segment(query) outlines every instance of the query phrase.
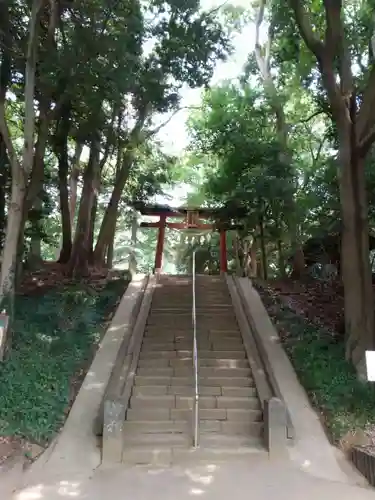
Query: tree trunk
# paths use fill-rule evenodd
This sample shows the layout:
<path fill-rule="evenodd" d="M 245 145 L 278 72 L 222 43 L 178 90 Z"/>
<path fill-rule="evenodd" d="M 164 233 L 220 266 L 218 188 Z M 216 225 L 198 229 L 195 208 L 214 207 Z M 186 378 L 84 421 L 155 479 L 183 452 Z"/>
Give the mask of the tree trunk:
<path fill-rule="evenodd" d="M 375 348 L 374 335 L 374 311 L 372 281 L 369 251 L 369 232 L 364 160 L 356 156 L 356 152 L 351 146 L 351 125 L 347 123 L 342 125 L 339 134 L 339 157 L 341 169 L 339 180 L 343 226 L 342 231 L 341 265 L 344 290 L 345 328 L 347 338 L 346 347 L 346 356 L 355 364 L 358 374 L 361 378 L 366 376 L 365 350 Z"/>
<path fill-rule="evenodd" d="M 291 276 L 292 279 L 298 280 L 302 278 L 305 274 L 306 272 L 305 260 L 304 253 L 302 247 L 297 247 L 294 252 L 293 255 L 293 266 Z"/>
<path fill-rule="evenodd" d="M 72 229 L 69 208 L 69 194 L 67 184 L 67 176 L 60 177 L 60 167 L 59 169 L 59 190 L 60 204 L 62 227 L 62 243 L 59 257 L 57 262 L 64 264 L 68 262 L 70 258 L 72 249 Z"/>
<path fill-rule="evenodd" d="M 43 4 L 42 0 L 33 0 L 31 7 L 31 12 L 29 17 L 28 38 L 26 50 L 25 79 L 24 94 L 25 98 L 24 119 L 24 140 L 21 163 L 18 157 L 10 134 L 5 110 L 6 94 L 11 77 L 12 59 L 12 32 L 9 20 L 9 10 L 7 1 L 0 7 L 1 19 L 2 64 L 0 82 L 0 133 L 5 144 L 11 165 L 12 185 L 10 203 L 8 207 L 6 234 L 2 258 L 0 282 L 0 307 L 12 315 L 18 247 L 22 224 L 24 217 L 24 209 L 26 194 L 26 183 L 32 169 L 34 153 L 35 113 L 34 107 L 35 99 L 35 83 L 36 75 L 39 23 L 40 10 Z M 1 353 L 4 353 L 4 343 L 10 340 L 6 338 L 2 340 Z M 6 337 L 8 332 L 4 332 Z"/>
<path fill-rule="evenodd" d="M 260 217 L 259 223 L 260 231 L 260 243 L 262 259 L 263 275 L 263 279 L 266 280 L 268 279 L 268 266 L 266 248 L 265 241 L 264 228 L 263 217 Z"/>
<path fill-rule="evenodd" d="M 23 218 L 23 207 L 26 189 L 25 184 L 25 178 L 20 167 L 17 177 L 13 174 L 17 173 L 13 169 L 11 197 L 8 209 L 7 227 L 4 247 L 2 257 L 2 261 L 0 281 L 0 297 L 1 301 L 0 306 L 1 311 L 4 307 L 6 311 L 12 310 L 16 273 L 19 237 Z"/>
<path fill-rule="evenodd" d="M 282 243 L 281 239 L 278 239 L 277 242 L 278 263 L 279 267 L 279 273 L 282 278 L 285 278 L 286 274 L 285 267 L 285 261 L 283 253 Z"/>
<path fill-rule="evenodd" d="M 99 160 L 100 142 L 93 139 L 90 152 L 90 157 L 83 176 L 83 188 L 81 197 L 77 223 L 71 256 L 68 265 L 68 275 L 77 277 L 88 276 L 89 272 L 90 232 L 91 217 L 95 194 L 97 188 L 99 168 Z"/>
<path fill-rule="evenodd" d="M 113 267 L 114 251 L 114 244 L 116 229 L 116 223 L 112 228 L 112 233 L 107 250 L 106 263 L 108 269 L 110 269 Z"/>
<path fill-rule="evenodd" d="M 58 159 L 59 198 L 60 202 L 61 219 L 62 227 L 62 242 L 60 254 L 58 261 L 59 263 L 66 264 L 70 259 L 72 247 L 72 228 L 70 216 L 68 182 L 69 163 L 68 152 L 68 138 L 71 124 L 70 121 L 71 109 L 70 104 L 67 104 L 62 112 L 61 118 L 54 139 L 54 147 L 56 155 Z"/>
<path fill-rule="evenodd" d="M 256 278 L 258 275 L 258 269 L 257 250 L 257 245 L 258 247 L 257 241 L 254 237 L 253 239 L 248 253 L 250 256 L 250 276 Z"/>
<path fill-rule="evenodd" d="M 333 119 L 338 131 L 339 155 L 341 171 L 339 176 L 340 196 L 342 215 L 342 248 L 341 255 L 344 292 L 346 342 L 346 356 L 353 362 L 361 379 L 366 376 L 365 355 L 366 349 L 374 349 L 374 308 L 369 253 L 369 234 L 364 162 L 366 155 L 374 142 L 374 117 L 373 110 L 375 99 L 374 87 L 375 81 L 375 67 L 369 64 L 367 85 L 361 91 L 361 105 L 359 111 L 352 70 L 353 64 L 343 18 L 343 2 L 324 2 L 326 27 L 325 39 L 322 41 L 313 26 L 309 13 L 301 1 L 291 0 L 290 3 L 300 32 L 307 46 L 317 59 L 323 83 L 328 95 Z"/>
<path fill-rule="evenodd" d="M 77 143 L 74 157 L 73 162 L 71 174 L 69 178 L 69 191 L 70 195 L 69 202 L 69 209 L 71 225 L 72 230 L 73 230 L 76 211 L 77 197 L 77 190 L 80 171 L 80 159 L 82 154 L 83 144 Z"/>
<path fill-rule="evenodd" d="M 261 27 L 263 23 L 267 0 L 260 0 L 257 16 L 255 23 L 255 45 L 254 52 L 259 72 L 261 77 L 266 98 L 275 116 L 276 130 L 277 135 L 281 148 L 280 161 L 290 165 L 293 164 L 290 148 L 288 147 L 289 139 L 289 126 L 285 112 L 285 103 L 283 97 L 279 92 L 274 80 L 271 70 L 271 48 L 273 41 L 274 26 L 271 23 L 268 28 L 268 37 L 264 47 L 261 46 Z M 294 189 L 288 201 L 289 209 L 287 215 L 292 248 L 293 252 L 299 253 L 303 250 L 298 236 L 298 216 L 295 195 L 298 186 L 297 181 L 297 175 L 293 171 L 294 185 Z"/>
<path fill-rule="evenodd" d="M 97 193 L 96 195 L 95 193 L 92 206 L 91 213 L 90 221 L 89 236 L 89 262 L 90 264 L 94 264 L 93 254 L 94 250 L 95 227 L 96 217 L 97 216 L 98 200 Z"/>
<path fill-rule="evenodd" d="M 7 217 L 6 212 L 6 203 L 8 187 L 9 179 L 10 167 L 5 145 L 0 133 L 0 252 L 2 251 L 4 243 L 5 236 L 6 222 Z"/>
<path fill-rule="evenodd" d="M 33 208 L 34 214 L 32 222 L 32 229 L 30 245 L 29 251 L 27 257 L 27 265 L 29 269 L 36 270 L 40 268 L 42 263 L 41 248 L 41 229 L 40 224 L 41 214 L 43 203 L 39 196 L 35 201 Z"/>
<path fill-rule="evenodd" d="M 118 208 L 125 185 L 128 178 L 133 160 L 133 151 L 126 151 L 123 156 L 121 169 L 116 177 L 115 185 L 109 202 L 104 215 L 98 237 L 94 252 L 94 259 L 97 264 L 103 265 L 105 262 L 105 258 L 108 247 L 109 246 L 112 234 L 112 229 L 116 222 L 118 214 Z"/>
<path fill-rule="evenodd" d="M 263 262 L 262 258 L 259 258 L 257 261 L 257 273 L 256 277 L 262 279 L 264 279 L 264 275 Z"/>
<path fill-rule="evenodd" d="M 239 235 L 235 232 L 233 239 L 233 250 L 235 259 L 236 269 L 236 275 L 239 277 L 243 276 L 243 269 L 241 265 L 240 250 L 240 246 Z"/>
<path fill-rule="evenodd" d="M 33 234 L 31 238 L 30 247 L 30 251 L 28 260 L 29 264 L 31 259 L 33 267 L 35 267 L 41 264 L 42 260 L 41 249 L 41 238 L 39 234 Z"/>

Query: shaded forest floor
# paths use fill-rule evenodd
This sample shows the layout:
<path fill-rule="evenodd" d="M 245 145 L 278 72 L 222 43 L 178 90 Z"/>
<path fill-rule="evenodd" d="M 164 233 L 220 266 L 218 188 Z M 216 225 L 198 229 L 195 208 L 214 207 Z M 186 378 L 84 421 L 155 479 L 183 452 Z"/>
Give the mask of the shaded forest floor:
<path fill-rule="evenodd" d="M 339 337 L 343 335 L 342 327 L 343 323 L 344 306 L 343 289 L 341 282 L 336 281 L 326 282 L 311 279 L 307 281 L 277 280 L 268 282 L 268 287 L 269 291 L 279 298 L 284 305 L 308 320 L 320 326 L 327 328 L 333 337 Z"/>
<path fill-rule="evenodd" d="M 319 413 L 332 442 L 345 450 L 354 445 L 364 446 L 369 449 L 374 449 L 375 439 L 375 387 L 371 384 L 364 384 L 358 381 L 354 369 L 345 359 L 344 337 L 342 330 L 343 308 L 343 290 L 340 283 L 329 284 L 316 281 L 302 283 L 285 280 L 254 283 L 260 294 L 270 316 L 278 330 L 282 341 L 300 380 L 307 392 L 313 405 Z"/>
<path fill-rule="evenodd" d="M 0 465 L 15 455 L 24 455 L 31 460 L 36 457 L 51 440 L 63 425 L 90 365 L 106 327 L 116 309 L 129 281 L 128 276 L 124 272 L 93 269 L 89 279 L 77 282 L 66 277 L 61 266 L 54 264 L 46 264 L 40 271 L 33 273 L 26 273 L 15 300 L 12 342 L 12 349 L 7 359 L 0 367 Z"/>

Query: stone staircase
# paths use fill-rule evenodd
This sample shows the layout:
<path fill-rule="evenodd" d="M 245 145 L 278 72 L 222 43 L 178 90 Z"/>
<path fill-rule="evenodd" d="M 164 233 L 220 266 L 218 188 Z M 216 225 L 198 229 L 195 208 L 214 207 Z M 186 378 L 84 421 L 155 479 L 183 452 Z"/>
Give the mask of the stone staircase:
<path fill-rule="evenodd" d="M 225 280 L 219 277 L 197 276 L 196 287 L 198 355 L 199 363 L 199 416 L 200 446 L 198 450 L 192 450 L 193 423 L 193 373 L 192 356 L 193 336 L 191 315 L 192 301 L 192 287 L 191 278 L 180 276 L 162 276 L 158 287 L 155 291 L 141 348 L 139 360 L 124 428 L 124 445 L 123 462 L 134 464 L 148 464 L 167 465 L 195 454 L 193 458 L 212 459 L 225 458 L 229 456 L 264 451 L 261 436 L 263 430 L 262 413 L 253 379 Z"/>

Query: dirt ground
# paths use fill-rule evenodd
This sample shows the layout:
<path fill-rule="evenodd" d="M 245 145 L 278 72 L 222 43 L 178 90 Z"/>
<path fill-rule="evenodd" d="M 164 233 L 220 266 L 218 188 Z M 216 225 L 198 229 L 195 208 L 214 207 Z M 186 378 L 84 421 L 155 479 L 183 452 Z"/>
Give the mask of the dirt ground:
<path fill-rule="evenodd" d="M 323 282 L 316 280 L 296 281 L 288 279 L 289 280 L 277 280 L 266 282 L 262 282 L 261 285 L 266 287 L 270 293 L 274 294 L 280 298 L 287 306 L 298 314 L 315 323 L 328 329 L 335 336 L 343 335 L 344 302 L 342 285 L 339 281 Z"/>
<path fill-rule="evenodd" d="M 22 282 L 19 289 L 19 293 L 27 295 L 26 294 L 44 293 L 46 290 L 66 286 L 75 282 L 67 275 L 65 266 L 54 262 L 45 262 L 39 270 L 35 271 L 25 271 Z M 91 267 L 89 270 L 90 274 L 87 278 L 80 280 L 94 287 L 104 285 L 109 279 L 113 279 L 116 277 L 121 277 L 124 275 L 124 271 L 114 270 L 112 269 Z"/>
<path fill-rule="evenodd" d="M 258 283 L 272 295 L 278 298 L 289 308 L 299 315 L 325 329 L 339 342 L 343 341 L 344 331 L 344 306 L 343 287 L 341 282 L 336 281 L 328 282 L 321 282 L 317 280 L 302 281 L 295 281 L 290 280 L 277 280 Z M 357 429 L 347 433 L 337 445 L 347 456 L 353 446 L 361 447 L 371 454 L 375 455 L 375 427 L 373 426 L 364 429 Z M 281 330 L 279 332 L 282 337 L 288 333 Z"/>

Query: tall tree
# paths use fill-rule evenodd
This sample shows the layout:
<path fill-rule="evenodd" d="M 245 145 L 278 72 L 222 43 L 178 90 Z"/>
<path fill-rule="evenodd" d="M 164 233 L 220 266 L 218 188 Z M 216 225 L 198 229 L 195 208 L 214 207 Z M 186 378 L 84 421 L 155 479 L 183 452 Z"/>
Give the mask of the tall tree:
<path fill-rule="evenodd" d="M 292 17 L 306 46 L 315 57 L 328 100 L 333 121 L 337 130 L 340 194 L 342 217 L 342 272 L 345 294 L 345 323 L 347 335 L 347 357 L 352 360 L 360 376 L 365 376 L 365 350 L 374 348 L 375 344 L 373 295 L 369 256 L 369 237 L 368 214 L 365 175 L 365 160 L 375 139 L 375 116 L 372 112 L 375 101 L 375 70 L 372 45 L 373 33 L 369 2 L 344 6 L 342 0 L 326 0 L 319 2 L 306 4 L 300 0 L 289 0 Z M 354 56 L 361 52 L 358 59 L 364 72 L 359 79 L 353 72 Z M 363 28 L 366 50 L 356 34 L 360 27 Z"/>
<path fill-rule="evenodd" d="M 266 241 L 268 237 L 268 230 L 272 227 L 277 227 L 280 235 L 285 230 L 287 218 L 289 214 L 293 172 L 289 162 L 284 161 L 283 150 L 278 139 L 274 137 L 273 128 L 274 117 L 270 115 L 270 109 L 259 91 L 255 90 L 248 86 L 223 85 L 212 89 L 206 93 L 200 110 L 191 117 L 190 128 L 192 137 L 191 148 L 198 165 L 205 169 L 206 183 L 205 187 L 206 195 L 211 202 L 224 206 L 223 218 L 240 220 L 245 223 L 247 231 L 243 236 L 247 237 L 249 233 L 258 240 L 263 262 L 263 274 L 267 276 L 267 262 Z"/>
<path fill-rule="evenodd" d="M 11 136 L 6 115 L 6 104 L 7 94 L 11 84 L 13 59 L 12 52 L 13 43 L 12 28 L 12 6 L 4 1 L 0 6 L 0 29 L 2 40 L 0 94 L 0 132 L 6 148 L 11 167 L 12 184 L 11 191 L 11 200 L 9 205 L 6 234 L 3 252 L 0 280 L 0 301 L 7 301 L 14 287 L 15 271 L 18 244 L 22 224 L 28 179 L 33 167 L 34 153 L 35 111 L 34 106 L 37 63 L 37 55 L 39 40 L 39 28 L 43 4 L 42 0 L 33 0 L 29 15 L 28 38 L 26 47 L 24 97 L 24 139 L 21 157 L 19 156 Z"/>
<path fill-rule="evenodd" d="M 255 34 L 256 32 L 254 54 L 260 77 L 263 85 L 266 98 L 275 117 L 275 127 L 280 146 L 281 161 L 286 162 L 293 166 L 292 150 L 289 145 L 289 136 L 290 126 L 287 121 L 285 110 L 286 100 L 285 96 L 279 92 L 275 83 L 271 63 L 274 27 L 272 18 L 269 24 L 266 41 L 263 46 L 261 42 L 261 29 L 264 23 L 267 4 L 267 0 L 261 0 L 257 11 L 255 26 Z M 301 277 L 305 267 L 303 253 L 300 240 L 299 220 L 296 201 L 295 197 L 297 189 L 297 176 L 295 175 L 291 180 L 294 189 L 289 190 L 291 197 L 289 201 L 291 208 L 289 211 L 289 222 L 288 224 L 292 250 L 294 255 L 294 267 L 293 271 L 294 277 Z"/>

